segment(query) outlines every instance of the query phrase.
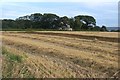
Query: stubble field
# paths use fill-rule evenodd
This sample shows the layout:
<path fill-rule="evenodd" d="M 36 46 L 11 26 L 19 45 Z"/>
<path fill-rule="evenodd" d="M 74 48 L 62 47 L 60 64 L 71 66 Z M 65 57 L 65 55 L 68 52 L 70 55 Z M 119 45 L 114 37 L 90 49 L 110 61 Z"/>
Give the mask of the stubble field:
<path fill-rule="evenodd" d="M 118 67 L 118 51 L 119 53 L 118 46 L 118 34 L 116 31 L 115 33 L 109 32 L 69 32 L 59 31 L 61 32 L 53 31 L 55 32 L 50 31 L 48 32 L 43 31 L 41 32 L 2 32 L 2 35 L 0 35 L 0 38 L 2 38 L 2 71 L 2 76 L 5 78 L 10 78 L 8 77 L 15 78 L 46 78 L 44 77 L 51 78 L 104 78 L 116 76 L 119 72 Z"/>

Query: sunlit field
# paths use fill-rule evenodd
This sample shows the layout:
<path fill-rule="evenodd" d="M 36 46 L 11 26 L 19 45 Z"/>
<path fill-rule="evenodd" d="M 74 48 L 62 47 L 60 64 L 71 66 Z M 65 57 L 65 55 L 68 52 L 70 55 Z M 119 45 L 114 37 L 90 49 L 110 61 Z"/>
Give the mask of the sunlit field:
<path fill-rule="evenodd" d="M 3 71 L 2 72 L 2 76 L 5 78 L 108 78 L 118 76 L 119 71 L 118 68 L 118 33 L 116 32 L 91 32 L 63 31 L 46 31 L 26 32 L 5 32 L 3 31 L 1 36 L 0 34 L 0 38 L 2 38 L 2 56 L 3 54 L 2 67 Z"/>

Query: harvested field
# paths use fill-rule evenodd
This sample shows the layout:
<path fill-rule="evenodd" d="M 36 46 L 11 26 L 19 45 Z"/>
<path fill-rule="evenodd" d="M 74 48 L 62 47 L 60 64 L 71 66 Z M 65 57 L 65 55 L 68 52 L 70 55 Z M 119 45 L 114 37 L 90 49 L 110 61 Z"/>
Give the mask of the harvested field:
<path fill-rule="evenodd" d="M 63 31 L 58 32 L 54 31 L 54 32 L 51 31 L 47 32 L 41 31 L 43 32 L 2 32 L 2 36 L 0 36 L 1 39 L 2 37 L 2 44 L 3 52 L 2 50 L 3 56 L 3 66 L 2 64 L 3 69 L 2 76 L 5 77 L 12 77 L 19 78 L 17 77 L 26 78 L 30 77 L 35 78 L 45 78 L 43 77 L 52 78 L 106 78 L 115 76 L 119 73 L 118 66 L 118 33 L 103 32 L 99 33 L 95 32 L 61 32 Z"/>

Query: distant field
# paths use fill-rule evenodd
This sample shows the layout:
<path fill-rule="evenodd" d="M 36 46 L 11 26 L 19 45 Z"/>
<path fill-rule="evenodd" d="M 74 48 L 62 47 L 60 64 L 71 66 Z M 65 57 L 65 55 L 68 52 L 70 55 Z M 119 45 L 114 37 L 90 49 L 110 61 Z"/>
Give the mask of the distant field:
<path fill-rule="evenodd" d="M 2 38 L 2 46 L 3 60 L 2 69 L 3 67 L 2 76 L 5 77 L 12 77 L 19 78 L 17 77 L 26 78 L 45 78 L 43 77 L 52 78 L 100 78 L 104 78 L 118 76 L 119 71 L 118 68 L 118 40 L 118 33 L 116 32 L 84 32 L 56 31 L 40 31 L 36 32 L 2 32 L 2 34 L 0 38 Z"/>
<path fill-rule="evenodd" d="M 55 32 L 51 31 L 47 31 L 48 34 L 48 32 L 52 33 L 50 32 L 55 33 L 62 33 L 71 34 L 82 35 L 95 36 L 109 37 L 113 37 L 118 38 L 118 32 L 88 32 L 90 31 L 85 32 L 79 31 L 53 31 Z M 36 31 L 38 32 L 42 32 L 42 31 Z M 43 31 L 43 33 L 44 32 L 46 31 Z"/>

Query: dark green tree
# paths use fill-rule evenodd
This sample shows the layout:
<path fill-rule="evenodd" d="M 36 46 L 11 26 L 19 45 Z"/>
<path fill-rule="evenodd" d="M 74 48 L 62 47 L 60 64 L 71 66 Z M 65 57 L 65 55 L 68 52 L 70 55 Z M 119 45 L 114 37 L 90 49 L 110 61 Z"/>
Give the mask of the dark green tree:
<path fill-rule="evenodd" d="M 76 30 L 81 30 L 81 28 L 83 24 L 84 23 L 80 22 L 79 18 L 75 18 L 74 27 L 73 29 Z"/>
<path fill-rule="evenodd" d="M 100 30 L 101 31 L 108 31 L 106 27 L 106 26 L 103 25 Z"/>
<path fill-rule="evenodd" d="M 54 24 L 54 20 L 55 21 L 59 19 L 59 15 L 58 17 L 57 15 L 48 13 L 49 14 L 44 14 L 42 18 L 42 22 L 41 20 L 43 28 L 45 29 L 49 28 L 47 29 L 50 29 L 57 25 L 58 24 Z"/>
<path fill-rule="evenodd" d="M 96 20 L 93 18 L 95 17 L 89 16 L 78 15 L 78 16 L 73 17 L 78 20 L 79 22 L 80 20 L 79 24 L 80 22 L 83 23 L 80 28 L 84 30 L 85 30 L 89 29 L 89 25 L 92 25 L 96 26 Z M 90 27 L 91 27 L 92 26 L 90 26 Z"/>
<path fill-rule="evenodd" d="M 74 30 L 99 30 L 99 27 L 96 26 L 96 19 L 95 21 L 94 17 L 90 16 L 86 16 L 80 15 L 76 16 L 73 18 L 69 18 L 66 16 L 60 17 L 55 14 L 47 13 L 43 14 L 43 15 L 39 13 L 36 13 L 32 14 L 30 16 L 28 15 L 21 17 L 20 17 L 15 20 L 6 19 L 8 20 L 2 20 L 2 22 L 3 26 L 2 24 L 3 29 L 57 29 L 57 30 L 61 28 L 67 29 L 68 28 L 72 28 Z M 101 29 L 101 31 L 105 31 L 107 29 L 103 26 Z"/>
<path fill-rule="evenodd" d="M 93 31 L 100 31 L 101 28 L 99 26 L 95 26 L 92 30 Z"/>

